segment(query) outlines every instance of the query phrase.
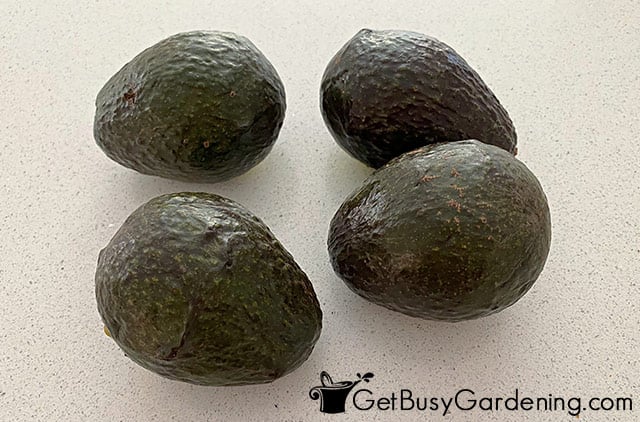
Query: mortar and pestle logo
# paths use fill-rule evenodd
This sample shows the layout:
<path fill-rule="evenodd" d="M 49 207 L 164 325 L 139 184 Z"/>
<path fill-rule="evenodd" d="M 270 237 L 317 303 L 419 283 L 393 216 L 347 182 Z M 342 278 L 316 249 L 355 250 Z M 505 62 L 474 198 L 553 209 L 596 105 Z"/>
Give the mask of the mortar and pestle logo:
<path fill-rule="evenodd" d="M 368 382 L 373 378 L 374 374 L 369 372 L 362 375 L 358 372 L 357 377 L 359 378 L 355 381 L 346 381 L 334 382 L 330 376 L 326 371 L 322 371 L 320 375 L 321 385 L 314 387 L 309 391 L 309 395 L 312 400 L 316 400 L 320 399 L 320 411 L 323 413 L 344 413 L 346 400 L 350 392 L 356 385 L 362 381 Z"/>

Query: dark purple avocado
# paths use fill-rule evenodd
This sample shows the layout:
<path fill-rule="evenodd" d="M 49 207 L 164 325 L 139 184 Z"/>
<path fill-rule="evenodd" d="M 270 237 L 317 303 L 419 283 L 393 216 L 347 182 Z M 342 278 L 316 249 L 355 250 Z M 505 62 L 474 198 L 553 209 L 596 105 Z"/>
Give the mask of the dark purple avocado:
<path fill-rule="evenodd" d="M 363 29 L 344 45 L 329 62 L 322 78 L 320 96 L 321 111 L 327 127 L 338 144 L 351 155 L 371 167 L 378 168 L 396 156 L 428 144 L 473 139 L 500 147 L 515 155 L 517 139 L 515 129 L 509 116 L 494 94 L 470 65 L 448 45 L 420 33 L 396 30 L 375 30 Z"/>
<path fill-rule="evenodd" d="M 538 180 L 525 165 L 503 149 L 473 140 L 431 145 L 403 154 L 376 171 L 353 193 L 346 199 L 331 221 L 328 239 L 328 248 L 333 268 L 350 289 L 372 302 L 411 316 L 434 320 L 457 321 L 479 318 L 503 310 L 518 301 L 532 286 L 542 271 L 550 249 L 551 233 L 550 213 L 546 197 Z"/>

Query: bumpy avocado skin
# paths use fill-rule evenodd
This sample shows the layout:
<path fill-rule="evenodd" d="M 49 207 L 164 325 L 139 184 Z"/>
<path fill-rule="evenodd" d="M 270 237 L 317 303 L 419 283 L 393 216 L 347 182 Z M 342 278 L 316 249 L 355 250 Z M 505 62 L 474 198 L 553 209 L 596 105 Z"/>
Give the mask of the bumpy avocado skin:
<path fill-rule="evenodd" d="M 165 377 L 190 383 L 216 386 L 253 384 L 270 382 L 294 370 L 307 359 L 321 332 L 322 314 L 312 286 L 306 275 L 263 223 L 240 205 L 222 197 L 204 193 L 179 193 L 156 197 L 133 212 L 106 247 L 100 252 L 95 279 L 98 310 L 111 336 L 128 357 L 142 366 Z"/>
<path fill-rule="evenodd" d="M 392 30 L 379 31 L 363 29 L 344 45 L 330 61 L 322 77 L 320 97 L 321 111 L 327 127 L 339 145 L 354 157 L 371 167 L 378 168 L 396 156 L 428 144 L 469 139 L 476 139 L 515 153 L 517 140 L 515 129 L 509 116 L 496 97 L 479 76 L 452 48 L 437 40 L 415 32 Z"/>
<path fill-rule="evenodd" d="M 97 95 L 94 128 L 94 139 L 109 158 L 141 173 L 192 182 L 219 182 L 244 173 L 264 159 L 272 148 L 282 125 L 286 108 L 284 87 L 275 69 L 265 57 L 247 38 L 232 33 L 211 31 L 194 31 L 174 35 L 145 50 L 120 69 L 105 85 Z"/>
<path fill-rule="evenodd" d="M 475 141 L 461 141 L 427 146 L 400 156 L 376 171 L 343 203 L 331 222 L 328 243 L 332 267 L 351 289 L 372 302 L 409 315 L 426 319 L 456 321 L 478 318 L 503 310 L 517 301 L 529 290 L 541 272 L 549 252 L 551 236 L 550 212 L 545 195 L 536 177 L 518 160 L 502 149 Z"/>

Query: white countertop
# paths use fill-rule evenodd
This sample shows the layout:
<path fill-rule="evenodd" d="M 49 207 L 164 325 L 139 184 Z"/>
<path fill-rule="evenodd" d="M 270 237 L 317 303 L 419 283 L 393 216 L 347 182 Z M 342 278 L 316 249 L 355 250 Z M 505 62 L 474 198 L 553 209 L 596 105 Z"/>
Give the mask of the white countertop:
<path fill-rule="evenodd" d="M 534 1 L 449 1 L 355 1 L 323 5 L 318 2 L 71 2 L 0 2 L 0 189 L 0 421 L 276 421 L 289 420 L 572 421 L 567 412 L 454 411 L 445 418 L 438 412 L 359 410 L 349 401 L 344 415 L 324 415 L 308 395 L 325 369 L 337 380 L 354 380 L 357 372 L 376 374 L 366 386 L 376 399 L 407 388 L 420 397 L 449 396 L 466 387 L 485 397 L 513 395 L 583 397 L 624 397 L 634 397 L 634 411 L 583 411 L 581 421 L 640 421 L 640 176 L 638 162 L 640 155 L 640 3 L 633 2 Z M 318 106 L 320 77 L 332 55 L 362 27 L 406 29 L 426 33 L 454 47 L 479 73 L 511 115 L 519 136 L 519 157 L 538 176 L 548 196 L 553 220 L 553 243 L 547 265 L 533 289 L 517 304 L 497 315 L 470 322 L 451 324 L 418 320 L 372 305 L 349 291 L 331 269 L 326 248 L 327 224 L 342 201 L 371 171 L 339 149 L 324 126 Z M 236 199 L 263 219 L 305 270 L 315 286 L 324 314 L 324 330 L 309 360 L 295 372 L 269 385 L 226 388 L 201 387 L 166 380 L 133 364 L 104 333 L 95 302 L 93 280 L 97 256 L 130 212 L 155 195 L 186 190 L 204 190 Z M 188 184 L 140 175 L 109 160 L 93 142 L 94 97 L 107 79 L 139 51 L 174 33 L 194 29 L 230 30 L 249 37 L 273 63 L 285 83 L 288 107 L 284 126 L 272 153 L 257 168 L 229 182 L 213 185 Z"/>

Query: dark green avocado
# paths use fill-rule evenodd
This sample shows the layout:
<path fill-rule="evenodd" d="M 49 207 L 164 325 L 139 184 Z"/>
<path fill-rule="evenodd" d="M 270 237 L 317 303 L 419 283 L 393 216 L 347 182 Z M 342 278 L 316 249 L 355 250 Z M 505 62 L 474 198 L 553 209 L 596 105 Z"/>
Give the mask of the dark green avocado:
<path fill-rule="evenodd" d="M 329 253 L 333 267 L 349 288 L 370 301 L 411 316 L 437 320 L 456 321 L 478 318 L 503 310 L 517 301 L 529 290 L 543 269 L 550 248 L 551 230 L 550 215 L 546 197 L 537 179 L 524 164 L 502 149 L 473 140 L 426 146 L 400 156 L 376 171 L 343 203 L 331 222 L 328 240 Z"/>
<path fill-rule="evenodd" d="M 344 45 L 331 60 L 322 77 L 320 99 L 322 115 L 329 130 L 339 145 L 355 158 L 372 167 L 378 168 L 396 156 L 428 144 L 473 139 L 497 146 L 515 154 L 517 141 L 514 127 L 507 113 L 498 100 L 476 72 L 449 46 L 433 38 L 414 32 L 391 30 L 378 31 L 363 29 Z"/>
<path fill-rule="evenodd" d="M 320 335 L 322 315 L 312 284 L 290 255 L 262 222 L 239 204 L 219 196 L 205 193 L 175 193 L 154 198 L 133 212 L 99 255 L 95 280 L 98 309 L 108 333 L 128 357 L 145 368 L 168 378 L 198 384 L 215 386 L 266 383 L 291 372 L 306 360 Z"/>
<path fill-rule="evenodd" d="M 143 51 L 121 69 L 106 83 L 97 96 L 94 135 L 96 142 L 112 160 L 141 173 L 192 182 L 219 182 L 244 173 L 264 159 L 272 148 L 282 125 L 286 108 L 284 87 L 275 69 L 260 51 L 245 37 L 228 32 L 194 31 L 174 35 Z"/>

